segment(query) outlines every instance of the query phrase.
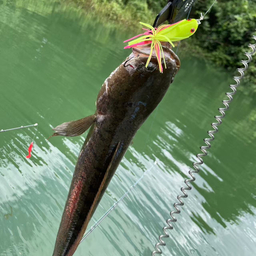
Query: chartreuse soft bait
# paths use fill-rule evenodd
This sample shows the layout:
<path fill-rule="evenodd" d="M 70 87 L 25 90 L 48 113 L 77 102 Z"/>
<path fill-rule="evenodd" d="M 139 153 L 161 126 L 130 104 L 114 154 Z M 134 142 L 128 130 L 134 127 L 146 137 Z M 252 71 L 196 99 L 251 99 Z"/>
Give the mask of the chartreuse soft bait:
<path fill-rule="evenodd" d="M 185 19 L 176 23 L 167 25 L 162 25 L 157 28 L 153 28 L 151 25 L 140 22 L 143 26 L 147 27 L 146 32 L 125 41 L 123 43 L 129 42 L 125 49 L 132 48 L 144 45 L 151 44 L 151 49 L 150 54 L 146 63 L 146 67 L 147 67 L 151 59 L 154 49 L 156 54 L 156 55 L 159 66 L 159 70 L 162 74 L 163 68 L 161 61 L 163 58 L 164 65 L 166 69 L 166 64 L 162 47 L 161 42 L 168 42 L 174 47 L 173 42 L 183 40 L 188 38 L 193 35 L 196 31 L 200 23 L 201 22 L 195 19 L 191 19 L 187 20 Z"/>

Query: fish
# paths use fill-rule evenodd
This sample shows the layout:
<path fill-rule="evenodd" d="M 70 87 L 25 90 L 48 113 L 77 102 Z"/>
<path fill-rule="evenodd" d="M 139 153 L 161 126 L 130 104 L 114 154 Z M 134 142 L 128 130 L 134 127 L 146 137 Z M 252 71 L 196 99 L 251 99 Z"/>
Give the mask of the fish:
<path fill-rule="evenodd" d="M 57 236 L 54 249 L 53 256 L 72 256 L 75 252 L 98 205 L 119 164 L 123 157 L 137 131 L 152 112 L 162 100 L 180 67 L 180 61 L 177 55 L 176 55 L 167 44 L 163 48 L 167 68 L 160 74 L 157 58 L 154 53 L 147 68 L 145 66 L 151 50 L 151 46 L 146 46 L 134 48 L 133 51 L 122 64 L 113 71 L 103 84 L 99 92 L 96 103 L 96 112 L 90 116 L 74 121 L 64 123 L 54 128 L 54 132 L 53 136 L 77 136 L 83 134 L 88 128 L 89 131 L 77 160 L 69 192 Z"/>

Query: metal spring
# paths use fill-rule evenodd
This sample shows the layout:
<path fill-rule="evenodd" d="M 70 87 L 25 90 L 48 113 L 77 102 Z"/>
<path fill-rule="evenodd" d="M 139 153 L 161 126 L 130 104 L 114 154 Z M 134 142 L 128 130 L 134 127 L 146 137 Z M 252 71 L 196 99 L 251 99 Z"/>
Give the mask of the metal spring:
<path fill-rule="evenodd" d="M 252 61 L 252 57 L 256 52 L 256 44 L 250 44 L 249 47 L 253 51 L 244 53 L 249 60 L 243 60 L 241 61 L 244 66 L 243 68 L 238 68 L 237 70 L 240 76 L 235 76 L 234 79 L 236 83 L 235 85 L 230 85 L 231 92 L 227 92 L 226 95 L 228 98 L 228 100 L 223 100 L 222 102 L 226 108 L 219 108 L 220 116 L 214 116 L 218 123 L 212 123 L 211 125 L 214 130 L 210 130 L 207 132 L 210 137 L 204 139 L 206 146 L 201 146 L 200 148 L 202 153 L 197 154 L 198 162 L 193 162 L 193 168 L 195 169 L 190 169 L 188 172 L 191 178 L 184 181 L 187 187 L 182 187 L 181 190 L 182 194 L 177 196 L 178 203 L 174 203 L 175 210 L 170 213 L 171 218 L 166 220 L 167 225 L 163 229 L 164 234 L 159 236 L 159 242 L 155 246 L 155 251 L 152 252 L 152 256 L 158 254 L 162 254 L 162 249 L 161 251 L 160 246 L 164 246 L 167 244 L 163 240 L 163 238 L 168 238 L 169 236 L 166 230 L 172 230 L 174 225 L 170 224 L 178 221 L 173 214 L 179 214 L 180 210 L 177 206 L 183 206 L 184 202 L 180 199 L 189 197 L 185 191 L 191 190 L 192 186 L 188 183 L 194 182 L 196 179 L 193 174 L 198 173 L 200 170 L 199 166 L 201 166 L 204 162 L 202 158 L 203 157 L 207 156 L 208 152 L 207 152 L 211 147 L 211 143 L 214 139 L 214 134 L 218 132 L 218 126 L 222 124 L 222 120 L 225 116 L 225 112 L 229 109 L 229 104 L 233 101 L 233 97 L 237 90 L 236 88 L 240 85 L 242 79 L 243 79 L 245 72 L 248 68 L 248 64 Z M 253 36 L 253 38 L 256 42 L 256 36 Z"/>

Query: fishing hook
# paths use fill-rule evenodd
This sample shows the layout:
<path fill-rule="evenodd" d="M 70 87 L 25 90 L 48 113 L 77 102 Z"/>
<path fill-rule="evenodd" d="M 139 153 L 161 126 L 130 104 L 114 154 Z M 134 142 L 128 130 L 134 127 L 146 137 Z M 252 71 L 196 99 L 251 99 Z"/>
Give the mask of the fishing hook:
<path fill-rule="evenodd" d="M 124 67 L 126 67 L 129 66 L 134 69 L 134 66 L 131 65 L 131 64 L 129 64 L 128 62 L 135 57 L 134 57 L 129 58 L 128 60 L 126 60 L 123 64 Z M 128 64 L 127 64 L 128 63 Z"/>
<path fill-rule="evenodd" d="M 234 81 L 235 79 L 236 84 L 230 86 L 231 92 L 227 92 L 226 95 L 228 98 L 228 100 L 223 100 L 222 102 L 225 108 L 220 108 L 218 109 L 221 115 L 215 117 L 217 122 L 210 124 L 214 130 L 210 130 L 206 133 L 208 133 L 209 137 L 204 139 L 206 145 L 200 147 L 202 153 L 197 154 L 197 158 L 199 161 L 193 163 L 193 169 L 190 169 L 188 173 L 191 178 L 185 180 L 184 182 L 186 186 L 182 187 L 181 190 L 182 194 L 177 196 L 178 203 L 174 203 L 175 210 L 170 212 L 170 218 L 166 220 L 167 225 L 163 229 L 163 234 L 159 236 L 159 242 L 155 246 L 155 251 L 152 252 L 152 256 L 154 256 L 157 254 L 162 254 L 162 249 L 161 251 L 160 246 L 165 246 L 166 244 L 163 239 L 169 237 L 167 230 L 171 230 L 174 228 L 171 223 L 177 222 L 177 218 L 175 218 L 174 214 L 178 214 L 182 211 L 177 207 L 185 205 L 182 199 L 188 197 L 187 191 L 192 189 L 192 186 L 189 184 L 196 180 L 194 174 L 199 173 L 200 169 L 199 166 L 201 166 L 204 162 L 202 158 L 208 155 L 208 151 L 211 147 L 211 142 L 215 139 L 214 134 L 218 132 L 218 126 L 222 124 L 222 120 L 225 116 L 226 112 L 229 108 L 230 103 L 233 101 L 233 97 L 237 90 L 237 88 L 240 84 L 248 68 L 249 64 L 252 60 L 253 55 L 256 53 L 256 44 L 249 44 L 249 48 L 251 49 L 251 52 L 246 52 L 245 54 L 248 60 L 242 60 L 243 68 L 238 68 L 237 70 L 240 76 L 234 76 Z M 256 37 L 254 34 L 253 38 L 256 42 Z"/>

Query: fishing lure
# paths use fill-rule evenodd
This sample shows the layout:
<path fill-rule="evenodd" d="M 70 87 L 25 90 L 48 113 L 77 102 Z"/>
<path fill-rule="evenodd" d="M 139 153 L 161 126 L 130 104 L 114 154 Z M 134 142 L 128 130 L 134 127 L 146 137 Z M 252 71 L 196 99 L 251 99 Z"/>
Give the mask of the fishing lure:
<path fill-rule="evenodd" d="M 8 129 L 4 129 L 6 130 L 2 129 L 1 128 L 0 133 L 5 132 L 7 132 L 17 130 L 23 129 L 27 128 L 34 127 L 38 126 L 38 123 L 35 123 L 35 124 L 24 126 L 17 127 Z M 26 158 L 30 158 L 31 156 L 31 154 L 33 146 L 33 142 L 32 142 L 29 147 L 28 150 L 29 153 L 26 157 Z"/>
<path fill-rule="evenodd" d="M 188 38 L 193 35 L 196 31 L 201 20 L 191 19 L 187 20 L 185 19 L 176 23 L 167 25 L 162 25 L 157 28 L 155 28 L 148 24 L 140 22 L 144 26 L 148 28 L 142 28 L 147 31 L 132 38 L 125 41 L 123 43 L 129 42 L 127 46 L 123 49 L 135 48 L 134 47 L 146 45 L 151 44 L 151 49 L 150 54 L 146 63 L 146 67 L 148 67 L 150 61 L 154 50 L 155 50 L 156 55 L 159 66 L 159 71 L 163 74 L 163 67 L 161 63 L 163 59 L 165 69 L 166 68 L 166 64 L 162 46 L 161 42 L 169 42 L 175 48 L 173 42 L 180 41 Z"/>
<path fill-rule="evenodd" d="M 31 154 L 33 146 L 33 142 L 32 142 L 29 147 L 28 149 L 28 153 L 30 153 L 25 157 L 29 159 L 31 156 Z"/>

